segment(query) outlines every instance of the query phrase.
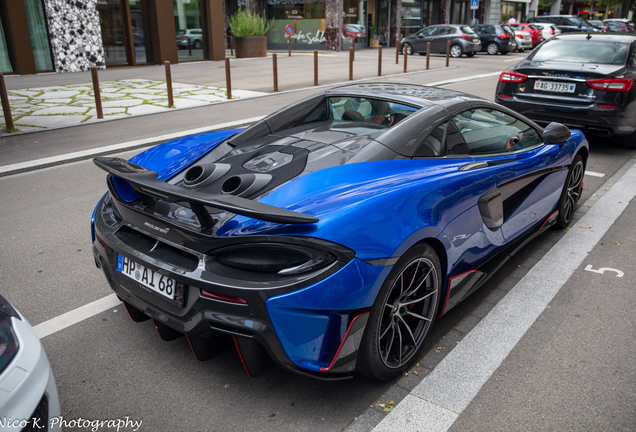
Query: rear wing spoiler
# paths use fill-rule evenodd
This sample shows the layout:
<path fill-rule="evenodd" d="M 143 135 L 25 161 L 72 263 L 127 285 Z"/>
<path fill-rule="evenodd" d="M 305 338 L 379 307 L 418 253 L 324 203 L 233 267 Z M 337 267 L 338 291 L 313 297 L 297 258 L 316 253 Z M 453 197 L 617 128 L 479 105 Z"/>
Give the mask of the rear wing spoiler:
<path fill-rule="evenodd" d="M 206 206 L 265 221 L 284 224 L 310 224 L 320 221 L 316 217 L 231 195 L 215 195 L 182 188 L 159 180 L 157 172 L 149 170 L 121 158 L 99 157 L 93 160 L 98 167 L 118 179 L 125 181 L 139 196 L 146 203 L 160 200 L 173 203 L 178 202 L 187 202 L 198 218 L 204 230 L 212 227 L 215 222 L 206 208 Z M 113 182 L 109 182 L 109 187 L 117 188 Z M 122 195 L 116 190 L 118 196 Z"/>

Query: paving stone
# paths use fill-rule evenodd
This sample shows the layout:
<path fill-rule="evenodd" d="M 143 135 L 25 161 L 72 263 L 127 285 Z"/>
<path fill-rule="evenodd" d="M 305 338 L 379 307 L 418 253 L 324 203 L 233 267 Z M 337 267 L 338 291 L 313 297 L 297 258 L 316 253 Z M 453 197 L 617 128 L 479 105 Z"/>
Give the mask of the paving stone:
<path fill-rule="evenodd" d="M 103 101 L 102 103 L 102 107 L 106 108 L 107 107 L 128 107 L 137 106 L 143 104 L 143 101 L 139 99 L 118 99 L 120 100 L 108 101 Z"/>
<path fill-rule="evenodd" d="M 197 100 L 210 103 L 221 102 L 219 101 L 227 100 L 226 96 L 224 94 L 222 95 L 205 95 L 189 96 L 188 98 L 190 99 Z"/>
<path fill-rule="evenodd" d="M 203 101 L 180 98 L 179 99 L 175 98 L 174 100 L 174 104 L 176 108 L 182 108 L 200 106 L 206 105 L 207 103 Z"/>
<path fill-rule="evenodd" d="M 127 96 L 146 100 L 155 100 L 163 98 L 167 98 L 167 95 L 144 94 L 139 93 L 131 93 Z"/>
<path fill-rule="evenodd" d="M 48 99 L 44 99 L 43 102 L 49 104 L 53 104 L 64 105 L 68 104 L 72 102 L 72 98 L 50 98 Z"/>
<path fill-rule="evenodd" d="M 193 95 L 218 95 L 226 93 L 224 91 L 216 90 L 209 90 L 205 89 L 207 90 L 200 90 L 189 92 Z"/>
<path fill-rule="evenodd" d="M 71 90 L 69 91 L 46 91 L 41 95 L 37 96 L 38 99 L 58 99 L 71 98 L 77 95 L 81 92 L 75 90 Z"/>
<path fill-rule="evenodd" d="M 19 102 L 28 101 L 29 99 L 28 97 L 20 96 L 16 96 L 8 94 L 9 103 L 11 104 L 15 101 L 16 102 L 21 101 Z"/>
<path fill-rule="evenodd" d="M 32 115 L 39 115 L 60 114 L 72 114 L 85 113 L 86 108 L 82 107 L 70 106 L 61 106 L 49 108 L 39 109 L 33 112 Z"/>
<path fill-rule="evenodd" d="M 105 108 L 103 107 L 102 111 L 105 116 L 107 115 L 120 114 L 126 114 L 126 108 Z M 86 113 L 86 115 L 95 116 L 97 116 L 97 110 L 93 108 Z"/>
<path fill-rule="evenodd" d="M 41 92 L 37 91 L 22 89 L 24 90 L 9 90 L 8 92 L 9 94 L 13 94 L 21 96 L 30 97 L 34 96 L 40 93 Z"/>
<path fill-rule="evenodd" d="M 127 111 L 129 115 L 138 115 L 149 114 L 153 113 L 170 111 L 170 108 L 157 106 L 155 105 L 145 104 L 140 106 L 132 107 L 128 108 Z"/>

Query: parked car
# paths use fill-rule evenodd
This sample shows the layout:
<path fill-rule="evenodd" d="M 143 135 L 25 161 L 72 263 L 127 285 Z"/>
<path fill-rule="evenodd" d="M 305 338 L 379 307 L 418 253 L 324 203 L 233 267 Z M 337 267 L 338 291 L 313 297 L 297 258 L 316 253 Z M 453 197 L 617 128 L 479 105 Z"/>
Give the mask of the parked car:
<path fill-rule="evenodd" d="M 606 25 L 610 23 L 619 24 L 621 24 L 625 26 L 627 32 L 634 32 L 636 28 L 635 24 L 627 19 L 619 18 L 610 18 L 610 19 L 603 20 Z"/>
<path fill-rule="evenodd" d="M 187 49 L 190 47 L 196 49 L 201 49 L 203 45 L 202 42 L 203 34 L 201 29 L 187 29 L 183 30 L 177 30 L 177 45 L 178 49 Z"/>
<path fill-rule="evenodd" d="M 599 31 L 598 29 L 586 21 L 585 19 L 571 15 L 543 15 L 527 19 L 531 23 L 548 23 L 553 24 L 560 29 L 562 33 L 577 32 L 595 32 Z"/>
<path fill-rule="evenodd" d="M 464 54 L 468 57 L 474 56 L 481 48 L 480 40 L 471 27 L 466 25 L 444 24 L 442 25 L 432 25 L 425 28 L 410 36 L 403 38 L 400 44 L 400 52 L 406 52 L 410 55 L 417 53 L 424 55 L 427 50 L 427 43 L 431 42 L 431 53 L 446 53 L 448 40 L 450 43 L 450 56 L 457 58 Z"/>
<path fill-rule="evenodd" d="M 583 34 L 560 35 L 545 42 L 520 63 L 508 69 L 501 74 L 496 92 L 496 102 L 523 114 L 541 124 L 558 121 L 571 127 L 581 128 L 587 133 L 608 137 L 615 136 L 615 142 L 621 146 L 636 148 L 636 88 L 633 84 L 636 77 L 636 36 L 629 34 L 598 33 L 593 35 Z"/>
<path fill-rule="evenodd" d="M 606 31 L 610 32 L 625 33 L 631 33 L 634 31 L 633 29 L 628 23 L 619 21 L 613 21 L 609 20 L 605 22 L 606 28 L 605 26 Z"/>
<path fill-rule="evenodd" d="M 533 24 L 525 23 L 521 23 L 517 24 L 513 24 L 509 26 L 516 32 L 519 31 L 525 31 L 530 33 L 532 41 L 532 48 L 538 44 L 544 40 L 544 35 L 543 37 L 542 29 L 538 27 Z"/>
<path fill-rule="evenodd" d="M 128 160 L 108 157 L 95 158 L 95 165 L 107 172 L 108 193 L 99 201 L 93 216 L 93 253 L 97 264 L 135 322 L 152 319 L 160 336 L 168 341 L 185 334 L 198 360 L 206 360 L 228 348 L 236 348 L 249 375 L 256 376 L 276 364 L 291 372 L 321 379 L 342 380 L 356 371 L 375 379 L 388 380 L 401 375 L 416 358 L 436 318 L 442 316 L 489 279 L 520 247 L 553 225 L 564 227 L 571 221 L 580 193 L 589 148 L 583 133 L 555 123 L 544 129 L 517 113 L 485 99 L 447 89 L 404 84 L 374 83 L 331 88 L 280 110 L 244 130 L 226 130 L 186 137 L 157 146 Z"/>
<path fill-rule="evenodd" d="M 517 42 L 517 51 L 522 52 L 527 49 L 532 50 L 532 38 L 530 33 L 526 31 L 514 30 L 516 42 Z"/>
<path fill-rule="evenodd" d="M 61 414 L 57 390 L 53 374 L 43 348 L 36 333 L 26 320 L 4 297 L 0 296 L 0 420 L 5 430 L 40 431 L 38 430 L 61 431 L 59 423 L 51 420 L 60 418 Z"/>
<path fill-rule="evenodd" d="M 560 35 L 562 31 L 552 24 L 546 23 L 534 23 L 533 25 L 541 29 L 543 36 L 544 40 L 550 39 L 551 37 Z"/>
<path fill-rule="evenodd" d="M 591 19 L 593 20 L 587 20 L 587 22 L 593 26 L 599 31 L 607 31 L 605 22 L 602 20 L 595 20 Z"/>
<path fill-rule="evenodd" d="M 518 48 L 514 31 L 507 25 L 495 25 L 489 24 L 487 25 L 478 25 L 474 27 L 475 32 L 477 33 L 481 41 L 481 51 L 486 51 L 489 55 L 494 55 L 498 53 L 505 54 Z"/>
<path fill-rule="evenodd" d="M 342 35 L 343 39 L 350 43 L 352 39 L 358 42 L 362 42 L 366 41 L 366 29 L 363 25 L 353 24 L 343 24 L 343 31 Z"/>

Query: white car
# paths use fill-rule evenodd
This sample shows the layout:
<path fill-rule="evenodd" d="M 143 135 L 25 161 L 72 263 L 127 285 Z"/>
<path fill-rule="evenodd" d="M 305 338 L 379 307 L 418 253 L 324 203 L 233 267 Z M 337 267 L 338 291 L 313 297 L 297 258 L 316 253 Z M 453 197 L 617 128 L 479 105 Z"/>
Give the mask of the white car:
<path fill-rule="evenodd" d="M 514 30 L 516 42 L 517 42 L 517 51 L 522 52 L 526 49 L 532 49 L 532 38 L 530 33 L 526 31 L 520 30 Z"/>
<path fill-rule="evenodd" d="M 59 418 L 61 414 L 57 390 L 52 371 L 43 348 L 36 333 L 23 316 L 6 300 L 0 294 L 0 430 L 34 430 L 61 431 L 60 426 L 53 419 Z"/>
<path fill-rule="evenodd" d="M 554 36 L 557 36 L 561 34 L 561 30 L 556 27 L 555 25 L 548 23 L 540 23 L 534 22 L 536 23 L 531 23 L 534 25 L 540 28 L 541 28 L 544 39 L 545 40 L 549 39 Z"/>

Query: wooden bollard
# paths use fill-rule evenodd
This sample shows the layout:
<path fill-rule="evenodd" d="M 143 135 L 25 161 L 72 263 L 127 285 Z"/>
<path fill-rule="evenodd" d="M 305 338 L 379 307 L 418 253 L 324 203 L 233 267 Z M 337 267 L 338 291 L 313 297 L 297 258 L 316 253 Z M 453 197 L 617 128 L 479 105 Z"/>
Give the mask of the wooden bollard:
<path fill-rule="evenodd" d="M 0 99 L 2 103 L 3 112 L 5 120 L 5 125 L 8 132 L 13 132 L 15 129 L 10 108 L 7 91 L 4 79 L 4 75 L 0 72 Z"/>
<path fill-rule="evenodd" d="M 349 80 L 353 80 L 353 48 L 350 47 L 349 50 Z"/>
<path fill-rule="evenodd" d="M 382 45 L 379 45 L 379 48 L 378 53 L 379 51 L 378 60 L 378 76 L 382 76 Z"/>
<path fill-rule="evenodd" d="M 449 67 L 449 63 L 450 49 L 450 40 L 447 41 L 446 58 L 446 67 Z"/>
<path fill-rule="evenodd" d="M 165 61 L 164 63 L 165 67 L 166 83 L 167 87 L 168 103 L 168 107 L 173 109 L 174 105 L 173 92 L 171 74 L 170 61 Z"/>
<path fill-rule="evenodd" d="M 355 38 L 352 38 L 352 43 L 353 57 L 353 61 L 355 61 Z"/>
<path fill-rule="evenodd" d="M 103 113 L 99 83 L 97 67 L 92 65 L 91 70 L 92 82 L 93 86 L 95 102 L 96 110 L 98 119 L 103 119 Z"/>
<path fill-rule="evenodd" d="M 430 64 L 430 46 L 431 46 L 430 42 L 427 42 L 427 46 L 426 61 L 426 68 L 428 71 Z"/>
<path fill-rule="evenodd" d="M 277 54 L 273 52 L 272 56 L 273 62 L 273 76 L 274 92 L 278 92 L 278 86 L 277 67 Z"/>
<path fill-rule="evenodd" d="M 191 40 L 192 39 L 188 38 L 188 46 L 189 56 L 192 56 L 192 47 Z"/>
<path fill-rule="evenodd" d="M 400 48 L 400 44 L 402 37 L 402 35 L 401 34 L 399 40 L 396 41 L 396 64 L 399 64 L 399 58 Z"/>
<path fill-rule="evenodd" d="M 230 36 L 230 44 L 231 52 L 231 56 L 234 56 L 234 43 L 233 36 Z"/>
<path fill-rule="evenodd" d="M 318 86 L 318 51 L 316 50 L 314 50 L 314 85 L 317 86 Z"/>
<path fill-rule="evenodd" d="M 232 99 L 231 90 L 231 86 L 230 65 L 230 59 L 229 57 L 225 57 L 225 65 L 226 79 L 227 95 L 227 99 Z"/>
<path fill-rule="evenodd" d="M 406 73 L 407 71 L 407 65 L 408 53 L 405 49 L 404 56 L 404 65 L 403 72 Z"/>

